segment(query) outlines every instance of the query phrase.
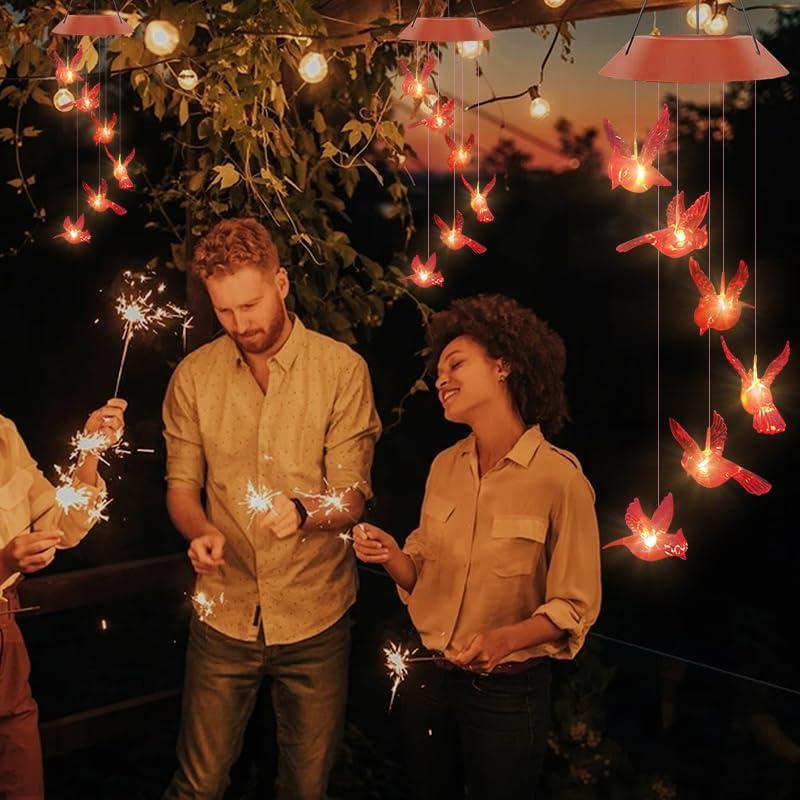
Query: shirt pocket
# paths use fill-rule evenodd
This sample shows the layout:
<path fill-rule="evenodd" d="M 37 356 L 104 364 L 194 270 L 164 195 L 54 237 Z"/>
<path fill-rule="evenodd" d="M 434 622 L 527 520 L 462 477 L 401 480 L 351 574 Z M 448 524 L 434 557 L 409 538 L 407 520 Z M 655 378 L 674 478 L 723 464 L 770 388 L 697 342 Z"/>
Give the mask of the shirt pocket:
<path fill-rule="evenodd" d="M 452 520 L 456 505 L 441 495 L 432 494 L 427 497 L 423 507 L 423 513 L 425 528 L 424 560 L 435 560 L 439 558 L 448 527 Z"/>
<path fill-rule="evenodd" d="M 33 483 L 33 476 L 26 470 L 17 469 L 9 480 L 0 487 L 0 525 L 6 529 L 8 540 L 20 534 L 30 521 L 29 491 Z"/>
<path fill-rule="evenodd" d="M 496 515 L 492 523 L 491 536 L 493 571 L 498 577 L 515 577 L 533 574 L 536 563 L 542 552 L 547 537 L 548 525 L 548 518 L 530 515 Z"/>

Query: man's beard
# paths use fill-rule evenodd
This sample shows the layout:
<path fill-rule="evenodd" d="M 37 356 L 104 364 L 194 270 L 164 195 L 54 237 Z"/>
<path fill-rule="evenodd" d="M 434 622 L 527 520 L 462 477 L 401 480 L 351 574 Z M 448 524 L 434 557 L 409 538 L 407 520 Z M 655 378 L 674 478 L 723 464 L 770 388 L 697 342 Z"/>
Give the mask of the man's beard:
<path fill-rule="evenodd" d="M 279 306 L 279 312 L 273 317 L 267 329 L 258 329 L 251 331 L 251 335 L 244 339 L 237 335 L 232 336 L 241 350 L 247 353 L 257 355 L 267 352 L 279 341 L 286 319 L 286 312 L 283 306 Z"/>

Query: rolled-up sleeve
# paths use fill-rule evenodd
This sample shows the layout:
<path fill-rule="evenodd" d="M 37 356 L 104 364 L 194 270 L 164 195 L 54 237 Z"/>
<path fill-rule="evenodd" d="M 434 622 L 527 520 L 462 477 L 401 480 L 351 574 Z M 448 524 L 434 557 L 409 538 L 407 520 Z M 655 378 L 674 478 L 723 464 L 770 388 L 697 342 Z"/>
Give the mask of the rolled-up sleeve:
<path fill-rule="evenodd" d="M 546 645 L 547 655 L 557 658 L 572 659 L 579 651 L 589 630 L 599 615 L 601 600 L 600 556 L 598 527 L 594 504 L 594 492 L 582 472 L 578 471 L 565 486 L 553 507 L 550 534 L 548 538 L 548 565 L 546 583 L 545 602 L 534 611 L 534 615 L 544 614 L 555 625 L 568 633 L 568 639 Z"/>
<path fill-rule="evenodd" d="M 170 487 L 203 489 L 205 478 L 206 464 L 197 413 L 196 392 L 193 377 L 188 364 L 184 363 L 176 368 L 170 381 L 163 404 L 162 411 L 167 452 L 167 482 Z"/>
<path fill-rule="evenodd" d="M 324 459 L 325 477 L 330 487 L 337 489 L 351 488 L 359 489 L 367 500 L 372 497 L 371 470 L 375 446 L 381 431 L 381 424 L 374 405 L 372 387 L 367 365 L 361 357 L 354 354 L 352 361 L 341 373 L 339 384 L 326 434 Z"/>

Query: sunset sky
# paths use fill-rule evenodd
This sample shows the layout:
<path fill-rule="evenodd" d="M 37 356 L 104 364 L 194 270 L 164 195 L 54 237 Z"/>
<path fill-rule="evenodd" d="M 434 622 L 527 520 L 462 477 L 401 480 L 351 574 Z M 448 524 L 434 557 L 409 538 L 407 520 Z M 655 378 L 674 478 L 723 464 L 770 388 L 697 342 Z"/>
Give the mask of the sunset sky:
<path fill-rule="evenodd" d="M 535 141 L 539 139 L 554 146 L 558 141 L 552 126 L 559 117 L 566 116 L 578 130 L 591 126 L 599 127 L 604 116 L 608 116 L 630 141 L 633 122 L 633 84 L 600 77 L 597 72 L 628 39 L 635 23 L 635 14 L 577 22 L 572 53 L 575 63 L 564 62 L 560 57 L 561 44 L 557 45 L 547 64 L 541 93 L 551 103 L 552 111 L 547 119 L 535 122 L 529 115 L 529 97 L 483 106 L 480 127 L 480 144 L 482 153 L 492 147 L 501 135 L 514 138 L 518 146 L 534 153 L 534 166 L 564 169 L 564 160 Z M 515 94 L 538 81 L 540 65 L 550 43 L 526 29 L 497 32 L 491 43 L 491 51 L 481 57 L 481 64 L 497 95 Z M 654 120 L 658 102 L 655 85 L 643 84 L 639 86 L 639 137 Z M 461 95 L 461 71 L 463 67 L 464 98 L 468 104 L 475 101 L 478 87 L 472 63 L 457 58 L 455 68 L 456 95 Z M 664 35 L 692 33 L 686 22 L 686 10 L 676 10 L 658 12 L 657 24 Z M 447 149 L 442 136 L 431 135 L 431 169 L 446 168 Z M 439 70 L 441 91 L 449 96 L 453 90 L 453 59 L 444 52 Z M 770 30 L 777 13 L 771 9 L 750 12 L 754 30 Z M 426 128 L 410 131 L 408 138 L 424 163 L 427 151 Z M 680 97 L 692 100 L 706 100 L 708 86 L 681 87 Z M 729 33 L 747 33 L 746 24 L 741 14 L 731 9 Z M 478 116 L 473 110 L 464 119 L 464 133 L 477 132 Z M 648 11 L 643 18 L 638 33 L 650 33 L 654 15 Z M 504 117 L 509 127 L 504 131 L 485 116 Z M 481 85 L 481 99 L 491 96 L 485 80 Z M 712 86 L 712 97 L 719 97 L 720 86 Z M 461 132 L 461 120 L 459 116 L 456 121 L 457 139 Z"/>

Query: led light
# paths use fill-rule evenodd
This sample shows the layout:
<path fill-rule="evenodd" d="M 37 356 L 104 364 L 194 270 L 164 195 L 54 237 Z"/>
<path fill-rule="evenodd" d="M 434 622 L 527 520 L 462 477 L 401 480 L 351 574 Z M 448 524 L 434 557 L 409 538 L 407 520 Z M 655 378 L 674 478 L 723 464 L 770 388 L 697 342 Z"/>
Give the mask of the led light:
<path fill-rule="evenodd" d="M 315 51 L 310 51 L 304 55 L 299 64 L 298 69 L 300 75 L 305 82 L 313 84 L 318 83 L 324 79 L 328 73 L 328 64 L 326 58 L 322 54 Z"/>

